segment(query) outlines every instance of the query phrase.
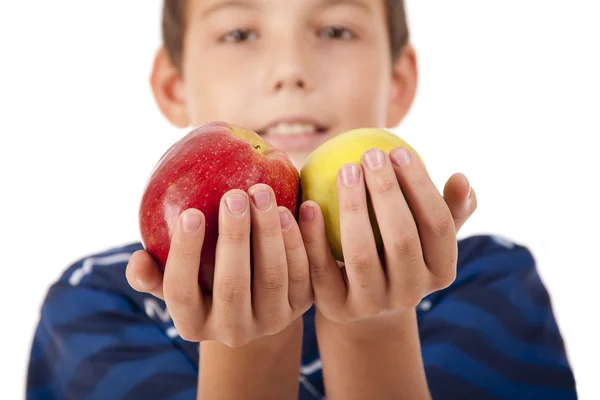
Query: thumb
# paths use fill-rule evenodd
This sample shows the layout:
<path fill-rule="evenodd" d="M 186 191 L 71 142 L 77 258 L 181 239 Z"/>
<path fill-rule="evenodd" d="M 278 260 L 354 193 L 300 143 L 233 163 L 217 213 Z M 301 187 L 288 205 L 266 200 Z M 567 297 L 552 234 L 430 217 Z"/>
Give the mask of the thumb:
<path fill-rule="evenodd" d="M 134 290 L 151 294 L 163 300 L 164 300 L 163 292 L 162 288 L 163 284 L 163 273 L 150 254 L 144 250 L 139 250 L 132 254 L 130 258 L 129 263 L 126 269 L 126 277 L 129 284 Z"/>
<path fill-rule="evenodd" d="M 456 234 L 476 210 L 477 206 L 477 198 L 474 190 L 470 185 L 469 181 L 465 175 L 461 173 L 457 173 L 452 175 L 445 185 L 443 197 L 450 210 L 454 220 L 456 230 Z"/>

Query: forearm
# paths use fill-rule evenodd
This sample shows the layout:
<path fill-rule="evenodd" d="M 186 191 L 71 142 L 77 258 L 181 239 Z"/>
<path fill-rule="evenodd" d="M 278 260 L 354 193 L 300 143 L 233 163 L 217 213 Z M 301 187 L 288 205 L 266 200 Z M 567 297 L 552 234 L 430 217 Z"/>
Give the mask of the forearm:
<path fill-rule="evenodd" d="M 230 348 L 218 342 L 202 342 L 200 351 L 198 399 L 204 400 L 217 399 L 221 400 L 234 399 L 295 399 L 298 395 L 299 371 L 301 359 L 302 335 L 302 318 L 299 318 L 277 335 L 264 337 L 239 348 Z"/>
<path fill-rule="evenodd" d="M 399 315 L 379 317 L 389 319 L 367 324 L 350 324 L 338 325 L 328 321 L 317 312 L 316 327 L 322 363 L 325 388 L 328 400 L 345 399 L 427 399 L 431 398 L 426 381 L 421 352 L 415 310 Z M 390 326 L 390 318 L 395 319 L 392 330 L 377 326 L 379 322 L 384 326 Z M 383 336 L 382 331 L 386 332 Z"/>

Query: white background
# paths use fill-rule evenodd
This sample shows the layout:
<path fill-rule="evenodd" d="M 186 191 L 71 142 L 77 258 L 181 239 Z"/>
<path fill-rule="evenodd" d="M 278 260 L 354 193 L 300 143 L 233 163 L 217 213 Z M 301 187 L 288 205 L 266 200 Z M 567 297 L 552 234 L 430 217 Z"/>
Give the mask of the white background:
<path fill-rule="evenodd" d="M 495 233 L 528 245 L 538 259 L 540 272 L 550 292 L 566 343 L 582 399 L 600 399 L 599 366 L 600 356 L 595 319 L 600 315 L 595 294 L 600 276 L 598 254 L 600 219 L 596 190 L 600 168 L 594 139 L 600 134 L 600 45 L 599 2 L 587 0 L 553 1 L 514 0 L 460 1 L 408 1 L 408 11 L 415 45 L 420 55 L 420 87 L 414 108 L 398 132 L 422 153 L 440 190 L 449 175 L 459 170 L 469 176 L 479 196 L 479 210 L 460 234 Z M 156 109 L 147 83 L 153 53 L 159 42 L 160 1 L 44 1 L 0 2 L 0 153 L 1 251 L 2 257 L 0 399 L 22 398 L 29 348 L 40 304 L 48 287 L 70 262 L 91 253 L 138 239 L 137 220 L 138 201 L 151 168 L 167 147 L 184 133 L 170 127 Z"/>

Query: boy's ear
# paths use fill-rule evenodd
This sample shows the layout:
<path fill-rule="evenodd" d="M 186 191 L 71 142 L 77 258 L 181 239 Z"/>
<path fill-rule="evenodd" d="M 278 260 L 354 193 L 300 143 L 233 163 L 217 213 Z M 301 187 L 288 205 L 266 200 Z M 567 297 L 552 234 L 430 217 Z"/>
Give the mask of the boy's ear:
<path fill-rule="evenodd" d="M 407 114 L 414 100 L 416 93 L 418 81 L 418 75 L 416 53 L 413 47 L 408 43 L 402 50 L 396 61 L 393 64 L 388 108 L 387 123 L 387 127 L 396 127 Z"/>
<path fill-rule="evenodd" d="M 155 99 L 158 106 L 163 115 L 174 125 L 179 128 L 185 128 L 189 123 L 186 110 L 185 98 L 183 90 L 183 84 L 181 75 L 171 60 L 166 50 L 162 46 L 156 53 L 150 78 L 150 82 Z"/>

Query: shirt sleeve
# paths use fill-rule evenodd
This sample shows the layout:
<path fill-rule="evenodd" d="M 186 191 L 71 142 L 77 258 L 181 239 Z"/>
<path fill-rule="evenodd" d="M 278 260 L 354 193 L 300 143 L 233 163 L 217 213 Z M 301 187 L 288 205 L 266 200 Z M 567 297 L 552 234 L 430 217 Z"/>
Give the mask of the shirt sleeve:
<path fill-rule="evenodd" d="M 489 237 L 475 237 L 463 243 L 459 253 L 459 269 L 456 281 L 448 288 L 425 298 L 418 308 L 422 350 L 429 386 L 434 399 L 577 399 L 575 383 L 559 328 L 554 317 L 550 297 L 537 272 L 532 254 L 524 247 Z"/>
<path fill-rule="evenodd" d="M 156 323 L 130 299 L 118 293 L 82 285 L 74 286 L 63 280 L 53 285 L 50 289 L 41 310 L 40 320 L 34 335 L 29 364 L 27 382 L 27 399 L 35 400 L 40 399 L 192 399 L 196 399 L 197 368 L 160 325 Z"/>

